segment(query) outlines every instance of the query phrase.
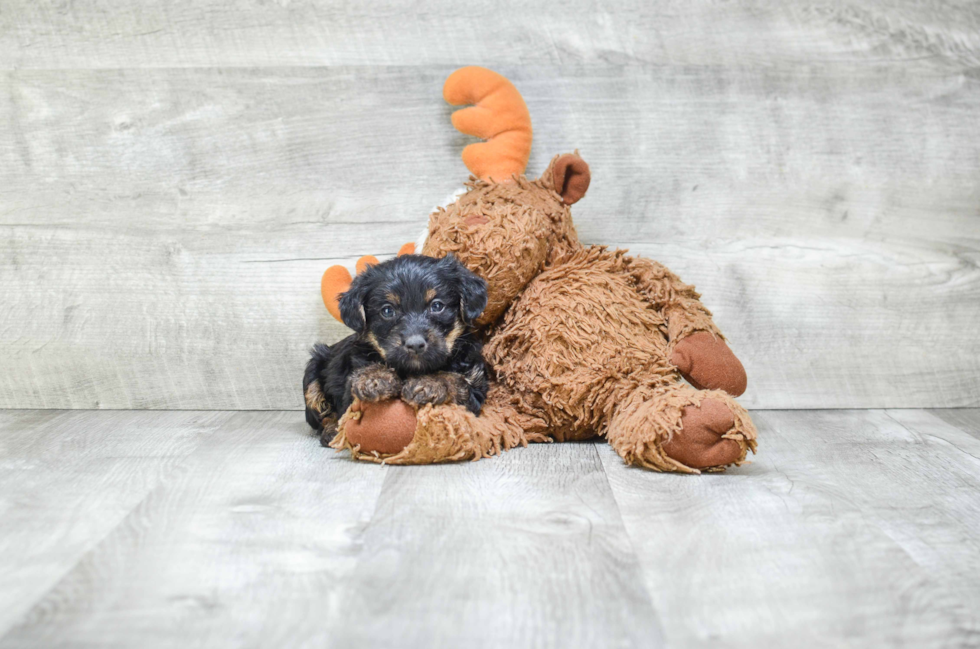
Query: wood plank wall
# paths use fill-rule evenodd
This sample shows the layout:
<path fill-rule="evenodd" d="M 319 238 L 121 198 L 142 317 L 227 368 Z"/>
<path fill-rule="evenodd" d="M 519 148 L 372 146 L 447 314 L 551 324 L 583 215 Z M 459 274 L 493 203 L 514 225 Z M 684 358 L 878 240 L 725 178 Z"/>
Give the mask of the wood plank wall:
<path fill-rule="evenodd" d="M 536 133 L 529 173 L 538 174 L 552 155 L 578 148 L 593 168 L 593 188 L 573 212 L 583 240 L 624 247 L 664 262 L 699 289 L 749 371 L 750 387 L 742 402 L 760 408 L 924 407 L 980 406 L 980 10 L 977 3 L 899 0 L 799 2 L 777 0 L 590 2 L 263 2 L 252 0 L 185 2 L 8 0 L 0 15 L 0 408 L 299 409 L 299 383 L 308 345 L 347 335 L 319 302 L 318 279 L 325 267 L 369 253 L 390 254 L 419 233 L 429 210 L 467 178 L 458 153 L 468 140 L 451 129 L 440 91 L 445 75 L 465 63 L 491 66 L 514 79 L 530 106 Z"/>

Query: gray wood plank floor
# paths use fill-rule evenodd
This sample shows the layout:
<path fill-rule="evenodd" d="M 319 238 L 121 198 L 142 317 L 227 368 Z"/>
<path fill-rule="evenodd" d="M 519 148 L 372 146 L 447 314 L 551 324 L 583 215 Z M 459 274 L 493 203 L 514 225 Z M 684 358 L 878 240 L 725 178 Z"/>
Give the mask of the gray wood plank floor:
<path fill-rule="evenodd" d="M 765 444 L 752 463 L 724 474 L 697 477 L 655 474 L 627 468 L 604 443 L 537 445 L 477 463 L 422 467 L 389 467 L 355 463 L 317 445 L 297 412 L 0 411 L 0 647 L 404 646 L 409 647 L 978 646 L 980 634 L 980 410 L 876 410 L 868 411 L 754 411 Z"/>

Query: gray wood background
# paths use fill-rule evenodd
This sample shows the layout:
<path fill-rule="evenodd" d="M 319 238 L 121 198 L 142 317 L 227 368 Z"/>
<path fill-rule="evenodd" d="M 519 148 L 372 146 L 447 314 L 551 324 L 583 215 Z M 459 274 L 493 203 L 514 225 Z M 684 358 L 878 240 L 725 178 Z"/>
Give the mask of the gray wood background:
<path fill-rule="evenodd" d="M 515 80 L 530 106 L 537 133 L 529 171 L 538 173 L 552 155 L 578 148 L 593 168 L 593 188 L 574 213 L 583 240 L 625 247 L 660 260 L 698 287 L 750 373 L 747 406 L 772 408 L 911 407 L 980 406 L 980 10 L 979 3 L 900 0 L 797 2 L 778 0 L 626 2 L 604 7 L 588 2 L 387 3 L 220 0 L 186 2 L 4 0 L 0 16 L 0 408 L 299 409 L 299 379 L 309 344 L 346 335 L 319 302 L 318 281 L 327 265 L 390 252 L 417 235 L 430 208 L 467 178 L 458 153 L 467 140 L 452 130 L 440 94 L 442 79 L 457 66 L 475 63 L 495 68 Z"/>

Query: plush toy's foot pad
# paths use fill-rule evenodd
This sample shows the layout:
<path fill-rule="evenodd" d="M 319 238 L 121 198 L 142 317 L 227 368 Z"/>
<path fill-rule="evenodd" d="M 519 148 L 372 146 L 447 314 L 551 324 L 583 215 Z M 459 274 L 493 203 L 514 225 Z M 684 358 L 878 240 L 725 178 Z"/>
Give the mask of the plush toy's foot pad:
<path fill-rule="evenodd" d="M 736 397 L 744 393 L 747 385 L 747 379 L 744 367 L 725 342 L 708 332 L 697 332 L 679 341 L 670 359 L 687 381 L 697 389 L 720 389 Z"/>
<path fill-rule="evenodd" d="M 737 441 L 723 438 L 735 425 L 733 414 L 726 404 L 719 400 L 708 398 L 701 402 L 700 407 L 692 405 L 683 408 L 681 419 L 683 430 L 673 436 L 671 440 L 663 445 L 663 451 L 669 457 L 690 467 L 700 469 L 727 465 L 739 461 L 743 450 Z"/>
<path fill-rule="evenodd" d="M 352 418 L 346 422 L 344 432 L 350 445 L 359 446 L 362 453 L 394 454 L 401 451 L 412 442 L 416 427 L 416 412 L 412 407 L 400 399 L 392 399 L 385 401 L 364 403 L 355 401 L 350 410 L 361 413 L 357 419 Z"/>

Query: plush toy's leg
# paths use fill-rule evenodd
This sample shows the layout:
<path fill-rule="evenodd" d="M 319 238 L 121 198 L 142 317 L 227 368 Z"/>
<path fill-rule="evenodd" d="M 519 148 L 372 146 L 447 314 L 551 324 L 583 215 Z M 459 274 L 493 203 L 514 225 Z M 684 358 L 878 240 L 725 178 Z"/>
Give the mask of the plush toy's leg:
<path fill-rule="evenodd" d="M 726 466 L 743 462 L 749 450 L 755 451 L 756 430 L 746 410 L 727 394 L 719 390 L 697 390 L 686 384 L 679 383 L 660 388 L 638 390 L 616 408 L 606 433 L 608 441 L 627 463 L 659 471 L 697 473 L 703 470 L 720 470 Z"/>
<path fill-rule="evenodd" d="M 490 387 L 487 400 L 478 418 L 464 407 L 453 404 L 435 406 L 425 405 L 414 412 L 414 434 L 406 436 L 398 431 L 406 418 L 402 411 L 412 409 L 402 401 L 375 403 L 355 403 L 339 422 L 339 433 L 331 444 L 333 448 L 350 450 L 354 459 L 395 464 L 422 464 L 481 459 L 532 441 L 548 441 L 543 437 L 525 434 L 525 429 L 534 427 L 536 423 L 532 418 L 518 413 L 511 404 L 505 388 L 495 384 Z"/>

